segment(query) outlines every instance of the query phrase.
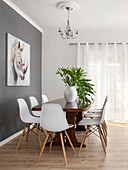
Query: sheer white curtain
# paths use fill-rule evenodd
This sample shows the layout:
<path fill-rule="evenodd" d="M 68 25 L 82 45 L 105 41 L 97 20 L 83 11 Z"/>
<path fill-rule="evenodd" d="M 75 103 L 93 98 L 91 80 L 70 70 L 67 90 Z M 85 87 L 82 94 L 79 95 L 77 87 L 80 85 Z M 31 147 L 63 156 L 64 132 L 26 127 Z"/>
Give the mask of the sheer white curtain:
<path fill-rule="evenodd" d="M 88 78 L 92 79 L 92 81 L 95 85 L 96 94 L 95 99 L 94 105 L 93 106 L 94 108 L 98 108 L 102 107 L 106 95 L 108 95 L 109 99 L 107 110 L 107 119 L 109 120 L 126 121 L 128 120 L 128 45 L 125 43 L 120 44 L 118 43 L 96 43 L 92 44 L 90 43 L 86 43 L 86 45 L 80 45 L 80 43 L 78 43 L 77 48 L 77 64 L 78 68 L 79 66 L 83 68 L 88 74 Z"/>

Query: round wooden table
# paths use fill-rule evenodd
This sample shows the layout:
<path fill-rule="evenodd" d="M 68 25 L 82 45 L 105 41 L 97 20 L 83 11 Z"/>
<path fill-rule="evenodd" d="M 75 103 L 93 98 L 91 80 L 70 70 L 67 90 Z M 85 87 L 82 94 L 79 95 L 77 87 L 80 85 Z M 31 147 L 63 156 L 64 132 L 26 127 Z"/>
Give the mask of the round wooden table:
<path fill-rule="evenodd" d="M 75 131 L 78 131 L 85 130 L 85 128 L 81 126 L 78 126 L 78 122 L 82 119 L 82 112 L 85 111 L 86 111 L 91 108 L 92 105 L 88 105 L 87 107 L 81 108 L 79 106 L 77 102 L 67 103 L 64 98 L 60 98 L 60 99 L 53 100 L 46 103 L 56 103 L 60 105 L 61 105 L 62 108 L 66 113 L 67 120 L 69 124 L 73 124 L 74 126 L 74 127 L 67 130 L 69 136 L 74 146 L 78 147 L 80 146 L 80 142 L 78 142 L 78 140 L 76 136 Z M 60 138 L 57 132 L 54 140 L 53 145 L 60 145 Z M 44 104 L 39 104 L 41 105 L 36 106 L 31 110 L 33 111 L 41 111 L 42 105 Z M 65 144 L 68 145 L 69 145 L 68 140 L 66 140 Z"/>

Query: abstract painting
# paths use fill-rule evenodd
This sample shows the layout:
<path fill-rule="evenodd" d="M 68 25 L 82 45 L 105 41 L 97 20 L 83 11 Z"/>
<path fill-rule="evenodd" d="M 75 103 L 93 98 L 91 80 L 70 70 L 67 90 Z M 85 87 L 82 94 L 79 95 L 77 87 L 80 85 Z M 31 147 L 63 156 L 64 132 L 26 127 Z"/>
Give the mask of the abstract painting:
<path fill-rule="evenodd" d="M 30 45 L 27 43 L 12 35 L 8 33 L 7 36 L 7 85 L 10 86 L 30 86 Z"/>

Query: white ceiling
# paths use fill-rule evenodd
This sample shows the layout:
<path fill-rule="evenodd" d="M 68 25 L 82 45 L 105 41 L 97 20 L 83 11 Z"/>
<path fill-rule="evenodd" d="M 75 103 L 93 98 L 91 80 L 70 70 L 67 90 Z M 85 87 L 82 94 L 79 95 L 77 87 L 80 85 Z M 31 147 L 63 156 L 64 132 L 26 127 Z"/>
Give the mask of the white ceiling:
<path fill-rule="evenodd" d="M 72 27 L 82 28 L 91 29 L 128 29 L 128 0 L 74 0 L 72 1 L 78 3 L 80 7 L 78 11 L 71 12 L 70 16 L 71 20 L 71 23 Z M 10 0 L 32 19 L 41 27 L 43 28 L 52 27 L 65 27 L 65 23 L 67 18 L 67 14 L 66 11 L 64 11 L 57 9 L 56 4 L 60 1 L 58 0 Z"/>

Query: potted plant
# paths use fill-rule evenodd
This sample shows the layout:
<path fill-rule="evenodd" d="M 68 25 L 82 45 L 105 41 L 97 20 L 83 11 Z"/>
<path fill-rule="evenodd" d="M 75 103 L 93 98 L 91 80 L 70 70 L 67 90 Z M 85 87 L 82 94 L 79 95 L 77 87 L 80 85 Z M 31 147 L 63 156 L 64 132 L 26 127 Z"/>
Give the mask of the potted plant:
<path fill-rule="evenodd" d="M 61 77 L 67 87 L 66 88 L 64 92 L 64 96 L 67 102 L 74 102 L 76 100 L 77 96 L 77 92 L 75 87 L 76 85 L 76 76 L 75 78 L 76 72 L 76 68 L 74 67 L 70 68 L 66 67 L 68 68 L 61 67 L 63 68 L 58 68 L 57 72 L 56 73 L 56 74 L 60 74 Z"/>
<path fill-rule="evenodd" d="M 80 67 L 81 68 L 74 67 L 68 68 L 70 67 L 65 68 L 63 67 L 58 69 L 56 73 L 56 74 L 60 74 L 61 77 L 67 87 L 64 92 L 64 96 L 67 101 L 68 102 L 72 102 L 76 100 L 76 99 L 78 95 L 79 103 L 83 105 L 87 104 L 87 105 L 91 103 L 93 101 L 93 97 L 91 96 L 95 95 L 95 92 L 93 87 L 94 85 L 90 83 L 91 81 L 90 79 L 86 79 L 87 73 Z"/>

